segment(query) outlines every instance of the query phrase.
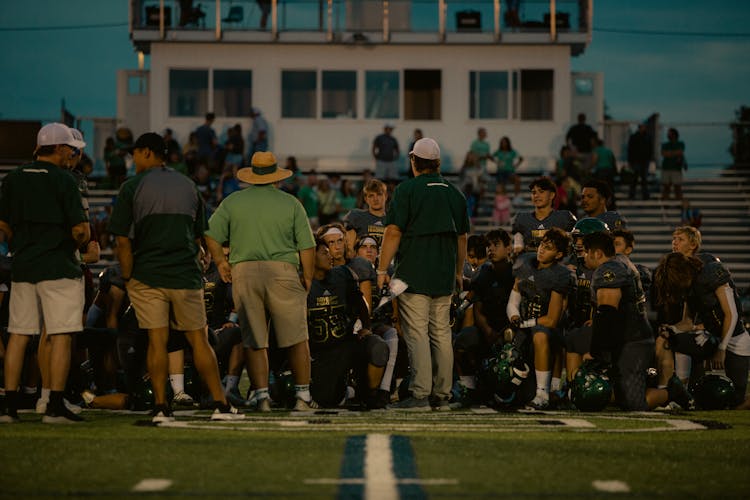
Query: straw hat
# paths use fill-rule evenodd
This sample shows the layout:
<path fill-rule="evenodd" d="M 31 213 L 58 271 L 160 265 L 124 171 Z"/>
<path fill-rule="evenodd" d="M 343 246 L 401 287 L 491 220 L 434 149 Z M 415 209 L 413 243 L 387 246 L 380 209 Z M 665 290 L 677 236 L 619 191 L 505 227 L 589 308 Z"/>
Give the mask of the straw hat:
<path fill-rule="evenodd" d="M 255 152 L 251 159 L 251 166 L 238 170 L 237 174 L 237 178 L 245 183 L 262 185 L 274 183 L 285 179 L 293 175 L 293 171 L 278 167 L 276 158 L 272 152 Z"/>

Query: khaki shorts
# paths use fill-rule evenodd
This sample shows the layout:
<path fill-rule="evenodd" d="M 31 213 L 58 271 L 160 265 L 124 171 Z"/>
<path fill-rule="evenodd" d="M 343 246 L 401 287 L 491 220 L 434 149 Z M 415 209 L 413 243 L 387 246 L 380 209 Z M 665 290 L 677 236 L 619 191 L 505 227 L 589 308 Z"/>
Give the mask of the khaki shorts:
<path fill-rule="evenodd" d="M 661 185 L 674 185 L 678 186 L 682 185 L 683 181 L 683 174 L 681 170 L 663 170 L 661 174 Z"/>
<path fill-rule="evenodd" d="M 82 278 L 72 279 L 63 279 L 42 281 L 37 283 L 12 282 L 9 309 L 9 321 L 8 332 L 16 334 L 40 334 L 44 325 L 48 335 L 80 332 L 83 328 L 82 319 L 84 304 L 84 282 Z"/>
<path fill-rule="evenodd" d="M 269 335 L 268 320 L 272 321 L 278 347 L 282 348 L 291 346 L 308 340 L 306 303 L 307 294 L 300 281 L 296 267 L 289 263 L 272 261 L 248 261 L 235 264 L 232 269 L 232 286 L 233 298 L 239 317 L 239 323 L 242 330 L 243 344 L 254 349 L 260 349 L 269 347 Z"/>
<path fill-rule="evenodd" d="M 131 279 L 126 284 L 129 297 L 135 311 L 139 327 L 145 329 L 152 329 L 168 327 L 181 331 L 193 331 L 203 329 L 206 325 L 205 307 L 202 289 L 172 289 L 151 287 L 135 279 Z"/>

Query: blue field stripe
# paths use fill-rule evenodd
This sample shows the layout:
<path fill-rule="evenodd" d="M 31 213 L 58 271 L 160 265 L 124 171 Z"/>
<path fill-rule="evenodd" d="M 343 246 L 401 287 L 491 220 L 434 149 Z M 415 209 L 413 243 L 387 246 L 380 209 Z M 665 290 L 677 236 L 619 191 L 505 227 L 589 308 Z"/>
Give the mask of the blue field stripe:
<path fill-rule="evenodd" d="M 366 436 L 362 435 L 349 437 L 346 442 L 342 459 L 340 475 L 341 479 L 362 479 L 364 476 L 364 468 Z M 341 500 L 359 500 L 363 498 L 364 494 L 364 484 L 340 484 L 339 486 L 337 498 Z"/>
<path fill-rule="evenodd" d="M 418 475 L 414 453 L 409 438 L 405 436 L 391 436 L 391 445 L 394 473 L 397 479 L 409 478 L 410 479 L 418 479 Z M 428 498 L 426 493 L 420 484 L 398 484 L 398 489 L 400 498 L 409 499 L 415 499 L 419 500 Z"/>

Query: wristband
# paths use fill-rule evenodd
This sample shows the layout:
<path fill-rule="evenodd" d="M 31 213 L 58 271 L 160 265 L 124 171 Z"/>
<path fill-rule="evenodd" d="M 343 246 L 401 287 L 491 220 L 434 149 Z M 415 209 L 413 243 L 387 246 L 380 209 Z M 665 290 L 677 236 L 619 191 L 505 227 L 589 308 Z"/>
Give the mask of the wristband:
<path fill-rule="evenodd" d="M 229 314 L 228 319 L 229 322 L 237 324 L 238 322 L 238 313 L 234 311 L 233 311 Z"/>
<path fill-rule="evenodd" d="M 379 275 L 385 275 L 387 274 L 387 270 L 383 271 L 384 270 L 376 270 L 376 274 Z"/>

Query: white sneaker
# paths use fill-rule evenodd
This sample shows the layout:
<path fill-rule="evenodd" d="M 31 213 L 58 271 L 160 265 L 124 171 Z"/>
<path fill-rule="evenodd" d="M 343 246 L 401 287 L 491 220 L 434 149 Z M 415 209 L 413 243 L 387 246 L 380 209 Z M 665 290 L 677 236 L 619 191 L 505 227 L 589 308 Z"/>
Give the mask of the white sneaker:
<path fill-rule="evenodd" d="M 270 399 L 268 398 L 263 398 L 265 399 L 257 400 L 255 410 L 258 412 L 263 413 L 267 413 L 271 412 Z"/>
<path fill-rule="evenodd" d="M 536 410 L 546 410 L 549 406 L 549 394 L 543 391 L 537 390 L 535 398 L 527 405 L 528 408 Z"/>
<path fill-rule="evenodd" d="M 306 401 L 302 399 L 298 398 L 297 399 L 292 411 L 309 411 L 321 408 L 314 400 Z"/>
<path fill-rule="evenodd" d="M 63 399 L 64 404 L 66 409 L 72 413 L 77 415 L 81 413 L 83 409 L 79 406 L 71 403 L 66 399 Z M 48 402 L 48 400 L 44 400 L 38 399 L 36 404 L 35 411 L 38 414 L 45 414 Z"/>
<path fill-rule="evenodd" d="M 193 398 L 188 394 L 183 391 L 180 391 L 174 395 L 173 400 L 173 405 L 178 406 L 193 406 L 194 402 Z"/>
<path fill-rule="evenodd" d="M 240 420 L 245 419 L 245 414 L 244 414 L 232 405 L 226 405 L 225 407 L 217 406 L 210 418 L 213 421 L 225 421 Z"/>

